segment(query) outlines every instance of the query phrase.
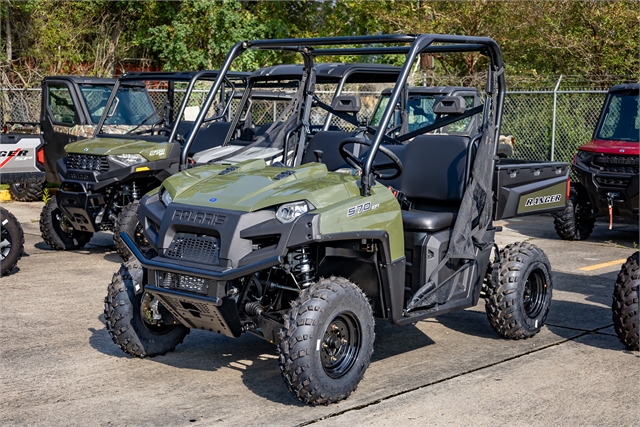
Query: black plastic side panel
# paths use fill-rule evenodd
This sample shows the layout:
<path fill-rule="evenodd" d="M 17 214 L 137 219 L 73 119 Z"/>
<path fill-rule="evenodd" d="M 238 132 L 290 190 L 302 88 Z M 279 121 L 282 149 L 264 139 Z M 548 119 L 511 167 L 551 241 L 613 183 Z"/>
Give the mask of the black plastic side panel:
<path fill-rule="evenodd" d="M 560 211 L 566 206 L 567 184 L 569 178 L 569 164 L 561 162 L 531 162 L 508 159 L 501 159 L 496 165 L 493 183 L 494 200 L 493 219 L 497 220 L 526 215 Z"/>

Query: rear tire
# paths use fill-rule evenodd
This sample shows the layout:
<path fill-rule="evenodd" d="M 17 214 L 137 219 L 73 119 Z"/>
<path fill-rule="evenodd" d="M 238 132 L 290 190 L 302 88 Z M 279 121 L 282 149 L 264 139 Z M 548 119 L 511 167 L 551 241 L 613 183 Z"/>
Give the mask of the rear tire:
<path fill-rule="evenodd" d="M 623 265 L 618 275 L 614 289 L 612 307 L 614 327 L 617 335 L 620 340 L 628 349 L 636 351 L 640 350 L 639 339 L 639 327 L 640 329 L 639 308 L 640 281 L 639 274 L 639 252 L 635 252 Z"/>
<path fill-rule="evenodd" d="M 125 244 L 120 236 L 120 232 L 125 232 L 131 237 L 142 252 L 148 257 L 152 257 L 158 255 L 145 237 L 142 230 L 142 226 L 137 217 L 137 211 L 140 203 L 136 201 L 125 206 L 119 214 L 115 223 L 113 240 L 118 253 L 125 262 L 129 260 L 132 254 Z"/>
<path fill-rule="evenodd" d="M 24 233 L 18 220 L 8 211 L 4 208 L 0 207 L 0 269 L 0 275 L 5 276 L 15 267 L 22 255 L 24 247 Z"/>
<path fill-rule="evenodd" d="M 372 308 L 362 290 L 345 278 L 331 277 L 313 284 L 301 292 L 285 319 L 279 346 L 279 363 L 283 379 L 288 388 L 299 400 L 312 405 L 333 403 L 345 399 L 354 391 L 361 380 L 370 362 L 375 334 Z"/>
<path fill-rule="evenodd" d="M 141 304 L 145 293 L 142 289 L 136 295 L 136 285 L 140 290 L 143 285 L 143 271 L 136 259 L 121 266 L 120 270 L 114 275 L 106 296 L 104 314 L 107 329 L 112 340 L 122 351 L 133 356 L 142 358 L 163 355 L 167 352 L 173 351 L 184 339 L 189 332 L 188 328 L 179 323 L 168 325 L 151 325 L 143 320 Z"/>
<path fill-rule="evenodd" d="M 594 229 L 596 219 L 592 215 L 592 208 L 587 196 L 580 195 L 574 188 L 571 188 L 570 196 L 568 200 L 565 209 L 560 213 L 554 215 L 554 223 L 555 229 L 559 237 L 564 240 L 583 240 L 587 239 Z"/>
<path fill-rule="evenodd" d="M 45 181 L 44 179 L 29 178 L 22 181 L 10 184 L 9 185 L 9 190 L 13 199 L 18 201 L 25 202 L 40 201 L 42 200 L 43 188 Z"/>
<path fill-rule="evenodd" d="M 80 232 L 75 230 L 71 227 L 62 210 L 58 207 L 56 199 L 52 197 L 45 205 L 41 213 L 40 222 L 40 229 L 43 240 L 51 247 L 56 250 L 75 250 L 80 249 L 88 243 L 93 235 L 91 232 Z"/>
<path fill-rule="evenodd" d="M 552 285 L 550 264 L 544 252 L 534 245 L 526 242 L 521 242 L 508 245 L 500 252 L 500 262 L 494 264 L 491 283 L 487 285 L 485 300 L 485 307 L 488 319 L 493 329 L 501 336 L 511 339 L 527 339 L 537 334 L 544 324 L 549 310 L 552 297 Z"/>

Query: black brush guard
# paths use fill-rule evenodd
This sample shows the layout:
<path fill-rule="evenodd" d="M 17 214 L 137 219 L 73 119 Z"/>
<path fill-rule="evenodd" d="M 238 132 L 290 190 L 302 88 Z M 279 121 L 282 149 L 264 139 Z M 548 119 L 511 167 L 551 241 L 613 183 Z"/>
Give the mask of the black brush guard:
<path fill-rule="evenodd" d="M 211 281 L 214 286 L 210 287 L 207 295 L 203 295 L 151 285 L 145 285 L 145 291 L 157 299 L 185 326 L 220 333 L 230 337 L 239 337 L 243 331 L 236 305 L 233 299 L 226 297 L 226 282 L 282 263 L 283 259 L 279 256 L 271 257 L 254 264 L 238 268 L 219 270 L 213 270 L 188 266 L 154 259 L 147 259 L 126 232 L 120 234 L 122 240 L 143 268 L 149 270 L 149 277 L 155 279 L 157 271 L 206 279 Z"/>

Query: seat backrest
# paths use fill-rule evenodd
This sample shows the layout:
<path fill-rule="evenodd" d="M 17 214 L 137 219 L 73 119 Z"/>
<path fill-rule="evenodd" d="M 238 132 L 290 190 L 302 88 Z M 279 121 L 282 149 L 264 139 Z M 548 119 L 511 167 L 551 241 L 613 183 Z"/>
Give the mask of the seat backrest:
<path fill-rule="evenodd" d="M 418 204 L 453 205 L 460 205 L 466 184 L 468 158 L 471 139 L 465 136 L 459 136 L 430 134 L 418 136 L 408 144 L 401 146 L 386 146 L 398 156 L 403 165 L 403 172 L 401 176 L 392 180 L 381 180 L 385 185 L 389 185 L 403 192 L 409 199 Z M 383 154 L 378 153 L 376 161 L 386 163 L 390 162 Z"/>
<path fill-rule="evenodd" d="M 199 131 L 189 150 L 188 156 L 190 157 L 199 152 L 222 145 L 230 127 L 230 122 L 214 122 L 202 127 Z"/>
<path fill-rule="evenodd" d="M 346 165 L 345 160 L 339 155 L 339 146 L 342 141 L 352 135 L 352 133 L 340 131 L 320 131 L 314 135 L 308 144 L 303 156 L 302 161 L 303 164 L 317 161 L 314 150 L 319 150 L 323 151 L 323 162 L 329 171 L 334 171 Z"/>

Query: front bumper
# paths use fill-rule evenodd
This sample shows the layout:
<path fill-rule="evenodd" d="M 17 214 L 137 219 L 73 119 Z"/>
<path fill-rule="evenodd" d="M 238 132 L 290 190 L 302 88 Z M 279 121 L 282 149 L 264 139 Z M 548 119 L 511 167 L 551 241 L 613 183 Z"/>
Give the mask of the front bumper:
<path fill-rule="evenodd" d="M 639 174 L 634 174 L 605 172 L 596 170 L 581 162 L 579 162 L 573 165 L 573 171 L 579 182 L 585 189 L 593 208 L 595 216 L 609 216 L 609 199 L 611 199 L 614 215 L 631 218 L 637 217 L 639 213 Z"/>
<path fill-rule="evenodd" d="M 89 213 L 90 199 L 99 199 L 97 203 L 104 204 L 104 194 L 91 194 L 87 191 L 84 182 L 63 181 L 60 188 L 57 190 L 55 195 L 58 206 L 63 212 L 67 219 L 71 222 L 74 229 L 85 232 L 96 232 L 97 228 L 92 217 Z"/>

